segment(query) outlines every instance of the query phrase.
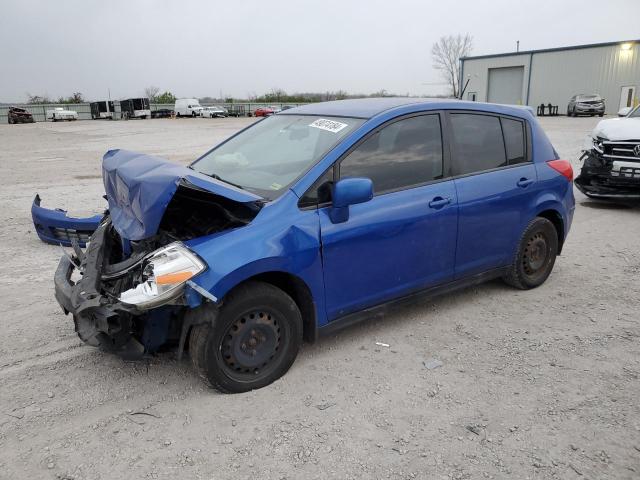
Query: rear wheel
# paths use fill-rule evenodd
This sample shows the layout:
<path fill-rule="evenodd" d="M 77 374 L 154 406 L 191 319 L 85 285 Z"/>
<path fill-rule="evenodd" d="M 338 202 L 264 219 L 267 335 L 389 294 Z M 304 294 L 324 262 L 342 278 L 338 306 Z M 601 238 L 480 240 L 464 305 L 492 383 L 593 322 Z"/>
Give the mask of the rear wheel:
<path fill-rule="evenodd" d="M 208 322 L 193 327 L 190 337 L 189 348 L 194 367 L 199 374 L 211 386 L 224 393 L 238 393 L 260 388 L 270 384 L 286 373 L 294 361 L 302 341 L 302 321 L 300 312 L 295 302 L 283 291 L 272 285 L 260 282 L 250 282 L 239 287 L 228 295 L 214 323 Z"/>
<path fill-rule="evenodd" d="M 558 250 L 558 234 L 552 222 L 545 218 L 537 217 L 528 226 L 521 237 L 516 255 L 508 273 L 503 277 L 506 283 L 517 288 L 525 290 L 537 287 L 546 281 L 554 266 Z"/>

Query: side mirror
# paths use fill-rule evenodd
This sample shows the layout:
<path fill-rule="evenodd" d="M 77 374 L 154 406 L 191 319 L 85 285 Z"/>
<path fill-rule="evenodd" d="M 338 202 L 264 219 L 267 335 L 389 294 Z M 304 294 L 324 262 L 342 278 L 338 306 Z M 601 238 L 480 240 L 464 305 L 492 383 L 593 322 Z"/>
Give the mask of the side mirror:
<path fill-rule="evenodd" d="M 329 213 L 330 218 L 333 223 L 339 223 L 346 222 L 349 217 L 349 206 L 352 205 L 367 202 L 373 198 L 373 184 L 370 178 L 347 178 L 338 181 L 333 187 L 332 198 L 332 207 Z"/>

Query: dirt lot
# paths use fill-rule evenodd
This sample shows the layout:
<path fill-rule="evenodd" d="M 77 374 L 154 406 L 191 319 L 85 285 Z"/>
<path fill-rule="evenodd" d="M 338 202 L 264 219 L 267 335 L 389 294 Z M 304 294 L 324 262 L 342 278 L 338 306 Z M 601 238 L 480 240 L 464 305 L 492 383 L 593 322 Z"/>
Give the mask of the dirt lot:
<path fill-rule="evenodd" d="M 640 470 L 640 208 L 594 204 L 578 193 L 574 227 L 550 279 L 536 291 L 520 292 L 496 282 L 400 310 L 303 348 L 290 373 L 270 387 L 244 395 L 226 396 L 207 389 L 191 370 L 188 358 L 178 362 L 171 352 L 134 364 L 82 345 L 52 296 L 52 276 L 60 255 L 60 248 L 40 243 L 33 230 L 29 208 L 36 191 L 46 207 L 69 207 L 72 213 L 89 213 L 103 208 L 100 161 L 106 149 L 121 147 L 159 155 L 184 163 L 251 121 L 246 119 L 114 121 L 0 126 L 0 250 L 4 255 L 0 268 L 1 335 L 0 340 L 0 478 L 91 479 L 136 478 L 268 479 L 385 478 L 639 479 Z M 598 119 L 543 119 L 543 124 L 562 157 L 576 161 L 584 136 Z M 439 359 L 443 365 L 431 370 L 424 366 L 427 359 Z"/>

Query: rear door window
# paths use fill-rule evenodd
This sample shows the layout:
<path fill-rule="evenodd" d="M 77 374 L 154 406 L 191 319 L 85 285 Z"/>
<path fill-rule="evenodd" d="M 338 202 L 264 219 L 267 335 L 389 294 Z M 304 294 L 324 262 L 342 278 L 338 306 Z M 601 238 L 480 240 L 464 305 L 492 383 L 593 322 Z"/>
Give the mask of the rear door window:
<path fill-rule="evenodd" d="M 351 177 L 366 177 L 372 180 L 375 194 L 405 189 L 439 179 L 443 178 L 443 152 L 440 119 L 439 114 L 428 114 L 401 119 L 387 125 L 368 138 L 344 158 L 340 164 L 340 178 Z"/>
<path fill-rule="evenodd" d="M 451 113 L 450 118 L 455 156 L 452 165 L 452 172 L 454 176 L 464 175 L 502 167 L 507 165 L 503 135 L 499 117 L 481 114 Z"/>

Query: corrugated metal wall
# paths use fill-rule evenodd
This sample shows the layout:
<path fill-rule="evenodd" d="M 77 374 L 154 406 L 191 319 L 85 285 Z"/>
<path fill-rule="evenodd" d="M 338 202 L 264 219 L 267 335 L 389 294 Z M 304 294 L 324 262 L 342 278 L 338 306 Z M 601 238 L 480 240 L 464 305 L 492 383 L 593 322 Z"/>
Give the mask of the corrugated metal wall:
<path fill-rule="evenodd" d="M 524 66 L 523 97 L 525 102 L 534 107 L 542 103 L 558 105 L 561 113 L 566 111 L 567 104 L 571 96 L 580 93 L 598 93 L 606 99 L 607 113 L 614 114 L 618 111 L 622 87 L 632 85 L 637 86 L 635 102 L 639 102 L 640 88 L 640 44 L 634 43 L 630 50 L 623 50 L 619 44 L 578 49 L 543 52 L 463 60 L 463 76 L 470 79 L 467 92 L 477 91 L 479 101 L 487 101 L 488 83 L 488 69 L 509 66 Z M 529 82 L 529 67 L 531 61 L 531 77 Z"/>

